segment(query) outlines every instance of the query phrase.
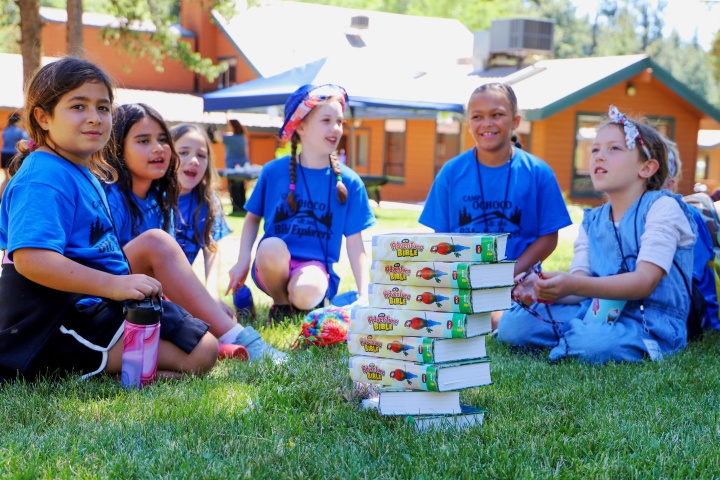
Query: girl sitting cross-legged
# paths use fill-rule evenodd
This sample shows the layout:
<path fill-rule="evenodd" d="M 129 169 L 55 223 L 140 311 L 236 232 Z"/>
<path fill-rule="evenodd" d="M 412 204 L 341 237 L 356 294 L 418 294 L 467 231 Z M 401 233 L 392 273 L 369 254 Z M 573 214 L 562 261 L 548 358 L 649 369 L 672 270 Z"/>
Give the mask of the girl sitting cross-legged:
<path fill-rule="evenodd" d="M 80 59 L 67 57 L 44 66 L 28 82 L 25 93 L 25 118 L 30 141 L 19 143 L 20 153 L 9 167 L 12 177 L 4 194 L 0 212 L 0 250 L 4 250 L 0 293 L 0 381 L 18 378 L 33 380 L 39 375 L 56 372 L 76 372 L 87 376 L 99 373 L 120 374 L 123 346 L 124 300 L 141 300 L 172 288 L 172 279 L 177 274 L 171 261 L 174 253 L 172 244 L 152 234 L 139 239 L 125 250 L 121 248 L 105 194 L 97 177 L 113 180 L 117 175 L 101 154 L 109 138 L 113 123 L 113 88 L 108 76 L 94 64 Z M 215 364 L 218 354 L 218 342 L 208 331 L 208 325 L 167 301 L 161 319 L 158 371 L 167 376 L 207 372 Z"/>
<path fill-rule="evenodd" d="M 613 361 L 638 361 L 646 357 L 655 360 L 685 348 L 687 341 L 687 319 L 691 302 L 684 282 L 693 277 L 693 246 L 696 236 L 696 223 L 681 197 L 663 189 L 668 176 L 668 156 L 663 138 L 650 126 L 629 119 L 611 105 L 608 122 L 599 128 L 591 149 L 590 174 L 595 189 L 605 194 L 609 202 L 595 209 L 587 209 L 575 245 L 575 254 L 569 272 L 536 272 L 521 278 L 514 295 L 519 304 L 504 314 L 498 328 L 498 340 L 515 346 L 550 348 L 550 360 L 573 356 L 590 363 Z M 572 301 L 571 296 L 585 298 L 578 304 L 561 304 Z M 603 308 L 609 300 L 617 300 L 606 313 Z"/>
<path fill-rule="evenodd" d="M 182 188 L 177 179 L 177 172 L 179 161 L 169 130 L 161 115 L 153 108 L 144 104 L 121 105 L 117 110 L 108 155 L 108 163 L 118 172 L 118 181 L 105 185 L 111 212 L 116 221 L 121 246 L 127 250 L 145 235 L 151 234 L 172 245 L 173 259 L 167 262 L 166 268 L 175 268 L 176 274 L 165 281 L 163 290 L 170 300 L 178 303 L 195 316 L 210 324 L 210 332 L 218 338 L 222 344 L 240 345 L 246 349 L 250 360 L 257 360 L 267 355 L 276 360 L 284 360 L 287 355 L 267 344 L 251 326 L 244 327 L 238 323 L 231 308 L 216 296 L 212 296 L 195 274 L 187 257 L 170 233 L 174 234 L 175 213 L 178 203 L 178 195 Z"/>

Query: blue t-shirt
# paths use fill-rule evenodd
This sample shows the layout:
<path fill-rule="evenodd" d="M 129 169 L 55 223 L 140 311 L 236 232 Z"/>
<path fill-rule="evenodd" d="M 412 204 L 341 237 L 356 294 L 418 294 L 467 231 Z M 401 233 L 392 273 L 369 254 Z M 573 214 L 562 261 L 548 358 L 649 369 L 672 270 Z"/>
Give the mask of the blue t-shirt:
<path fill-rule="evenodd" d="M 36 248 L 54 251 L 88 267 L 114 274 L 127 274 L 129 269 L 115 234 L 106 199 L 101 185 L 88 169 L 48 153 L 37 151 L 26 157 L 21 167 L 9 182 L 0 207 L 0 249 L 7 251 L 12 259 L 12 251 L 23 248 Z"/>
<path fill-rule="evenodd" d="M 287 245 L 293 259 L 304 260 L 316 260 L 326 264 L 331 277 L 331 283 L 327 294 L 330 299 L 336 294 L 339 279 L 331 267 L 339 260 L 343 235 L 348 237 L 376 224 L 363 182 L 356 173 L 344 165 L 340 166 L 342 181 L 349 191 L 345 205 L 338 201 L 336 187 L 336 178 L 331 168 L 311 169 L 297 165 L 295 197 L 298 205 L 298 213 L 293 213 L 286 200 L 290 185 L 289 156 L 271 161 L 265 165 L 248 201 L 244 206 L 247 211 L 264 218 L 264 238 L 275 237 L 282 239 Z"/>
<path fill-rule="evenodd" d="M 164 221 L 157 199 L 159 195 L 159 191 L 154 187 L 149 190 L 146 199 L 142 199 L 131 192 L 131 198 L 139 208 L 142 216 L 134 226 L 127 198 L 119 188 L 117 184 L 104 184 L 104 186 L 111 212 L 115 223 L 121 246 L 125 246 L 130 241 L 142 233 L 150 229 L 155 228 L 163 229 Z M 172 227 L 169 231 L 171 235 L 175 235 Z"/>
<path fill-rule="evenodd" d="M 178 206 L 179 217 L 176 222 L 175 237 L 191 264 L 193 263 L 200 250 L 204 247 L 202 237 L 206 225 L 208 209 L 206 204 L 202 202 L 201 207 L 197 220 L 197 225 L 195 222 L 195 211 L 199 204 L 194 191 L 192 191 L 179 197 Z M 219 214 L 214 221 L 212 231 L 212 237 L 216 242 L 232 233 L 223 214 Z M 215 203 L 221 213 L 221 204 L 219 199 L 215 197 Z"/>
<path fill-rule="evenodd" d="M 12 125 L 5 128 L 2 133 L 3 142 L 2 147 L 1 153 L 6 154 L 14 154 L 17 152 L 16 147 L 17 142 L 23 139 L 28 140 L 29 137 L 26 131 L 20 128 L 15 125 Z"/>
<path fill-rule="evenodd" d="M 247 159 L 246 152 L 247 140 L 245 135 L 224 135 L 222 138 L 225 146 L 226 158 L 226 168 L 233 168 L 236 166 L 242 166 L 250 162 L 248 157 Z"/>
<path fill-rule="evenodd" d="M 510 234 L 507 246 L 507 259 L 516 260 L 534 242 L 541 236 L 553 233 L 572 223 L 554 173 L 547 163 L 523 150 L 515 148 L 510 163 L 497 167 L 486 167 L 475 159 L 474 149 L 465 152 L 447 162 L 440 171 L 431 188 L 419 222 L 439 232 L 485 232 L 490 233 L 505 232 Z"/>

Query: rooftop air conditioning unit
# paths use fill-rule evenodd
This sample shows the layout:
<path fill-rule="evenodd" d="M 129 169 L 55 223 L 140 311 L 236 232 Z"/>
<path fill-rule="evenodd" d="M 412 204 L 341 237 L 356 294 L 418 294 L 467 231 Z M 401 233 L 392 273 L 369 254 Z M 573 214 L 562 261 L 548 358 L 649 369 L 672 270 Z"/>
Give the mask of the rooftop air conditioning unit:
<path fill-rule="evenodd" d="M 516 18 L 510 19 L 494 20 L 491 26 L 490 55 L 526 56 L 531 54 L 552 55 L 554 44 L 553 39 L 554 21 L 545 19 Z"/>
<path fill-rule="evenodd" d="M 351 17 L 351 28 L 360 29 L 368 29 L 369 27 L 369 17 L 365 16 L 355 16 Z"/>

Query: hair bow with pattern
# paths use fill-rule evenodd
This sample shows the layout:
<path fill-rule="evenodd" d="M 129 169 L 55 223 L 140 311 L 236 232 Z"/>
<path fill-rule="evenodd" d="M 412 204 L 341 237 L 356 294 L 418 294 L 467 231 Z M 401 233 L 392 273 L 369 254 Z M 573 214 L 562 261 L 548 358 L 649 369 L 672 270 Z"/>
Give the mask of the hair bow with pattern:
<path fill-rule="evenodd" d="M 636 125 L 632 121 L 628 120 L 627 116 L 621 113 L 614 105 L 610 105 L 608 114 L 611 123 L 614 123 L 623 126 L 625 137 L 626 145 L 628 149 L 634 149 L 636 145 L 637 141 L 648 159 L 652 158 L 649 150 L 644 143 L 644 142 Z"/>

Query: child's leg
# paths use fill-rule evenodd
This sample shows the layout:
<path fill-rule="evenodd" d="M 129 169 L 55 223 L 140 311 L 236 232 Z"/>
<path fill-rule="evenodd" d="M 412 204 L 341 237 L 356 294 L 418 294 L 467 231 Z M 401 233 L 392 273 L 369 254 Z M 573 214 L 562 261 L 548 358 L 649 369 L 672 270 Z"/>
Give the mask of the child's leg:
<path fill-rule="evenodd" d="M 292 267 L 288 286 L 289 300 L 292 305 L 301 310 L 310 310 L 314 308 L 324 299 L 329 283 L 329 277 L 323 265 L 319 262 L 315 261 L 305 262 L 296 269 Z"/>
<path fill-rule="evenodd" d="M 267 238 L 259 244 L 256 252 L 255 263 L 258 279 L 262 284 L 262 289 L 272 298 L 274 303 L 280 305 L 286 305 L 290 303 L 288 292 L 288 284 L 290 277 L 290 264 L 291 256 L 289 251 L 285 242 L 278 238 Z"/>
<path fill-rule="evenodd" d="M 206 321 L 210 326 L 210 332 L 218 338 L 238 324 L 236 319 L 227 315 L 210 295 L 196 275 L 176 240 L 164 231 L 157 229 L 153 229 L 145 232 L 128 243 L 123 249 L 130 262 L 133 273 L 144 273 L 157 279 L 162 283 L 163 293 L 185 309 L 194 317 Z"/>
<path fill-rule="evenodd" d="M 210 333 L 206 333 L 192 351 L 188 354 L 169 341 L 160 340 L 158 354 L 158 375 L 173 377 L 179 373 L 200 375 L 206 373 L 215 365 L 218 355 L 218 342 Z M 122 370 L 122 359 L 123 343 L 121 339 L 108 352 L 108 361 L 104 372 L 110 374 L 119 374 Z"/>
<path fill-rule="evenodd" d="M 563 305 L 557 304 L 549 306 L 550 314 L 544 304 L 535 303 L 528 308 L 539 314 L 543 319 L 556 321 L 556 325 L 538 318 L 516 303 L 511 310 L 505 311 L 498 325 L 497 337 L 500 342 L 507 343 L 514 346 L 520 346 L 546 348 L 551 348 L 556 346 L 562 334 L 567 328 L 568 321 L 576 316 L 582 305 Z"/>
<path fill-rule="evenodd" d="M 646 347 L 642 339 L 642 328 L 640 324 L 630 319 L 625 318 L 615 322 L 593 321 L 585 322 L 578 318 L 570 320 L 568 330 L 561 341 L 550 353 L 550 359 L 555 360 L 568 356 L 573 356 L 587 363 L 604 363 L 610 361 L 619 362 L 623 361 L 634 362 L 641 360 L 646 356 Z"/>

